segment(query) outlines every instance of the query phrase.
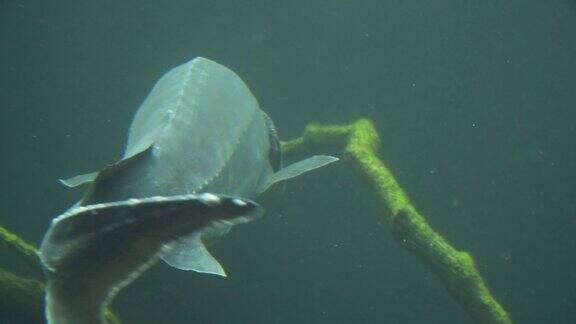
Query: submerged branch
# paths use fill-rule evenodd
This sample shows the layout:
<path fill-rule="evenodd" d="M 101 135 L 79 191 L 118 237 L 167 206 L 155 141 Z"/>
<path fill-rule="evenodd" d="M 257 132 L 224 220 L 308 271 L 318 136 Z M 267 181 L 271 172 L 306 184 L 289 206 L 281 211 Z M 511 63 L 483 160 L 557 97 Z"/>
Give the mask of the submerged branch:
<path fill-rule="evenodd" d="M 45 323 L 43 312 L 43 284 L 36 280 L 23 278 L 0 268 L 0 320 L 12 323 Z"/>
<path fill-rule="evenodd" d="M 44 283 L 38 280 L 25 278 L 12 273 L 5 270 L 0 267 L 0 321 L 7 321 L 13 323 L 45 323 L 44 316 Z M 42 269 L 37 250 L 34 246 L 25 241 L 17 235 L 0 226 L 0 243 L 13 250 L 25 258 L 27 262 L 37 273 L 42 274 Z M 105 316 L 108 324 L 122 324 L 117 316 L 107 308 Z"/>
<path fill-rule="evenodd" d="M 389 225 L 396 241 L 418 256 L 440 279 L 449 293 L 465 310 L 476 323 L 487 324 L 512 324 L 511 320 L 504 309 L 491 294 L 475 265 L 472 257 L 469 253 L 455 249 L 439 234 L 432 228 L 412 204 L 390 171 L 378 157 L 379 137 L 371 121 L 366 119 L 361 119 L 348 125 L 323 125 L 311 124 L 307 126 L 302 136 L 284 143 L 282 147 L 285 152 L 296 151 L 315 146 L 330 145 L 338 145 L 344 149 L 344 158 L 360 171 L 360 173 L 376 193 L 382 209 L 382 215 Z"/>
<path fill-rule="evenodd" d="M 0 244 L 4 244 L 4 245 L 18 253 L 30 267 L 34 271 L 38 274 L 41 279 L 42 275 L 41 264 L 37 252 L 36 248 L 21 238 L 17 235 L 0 226 Z"/>
<path fill-rule="evenodd" d="M 417 255 L 440 279 L 450 294 L 468 313 L 475 322 L 483 324 L 512 324 L 507 313 L 491 294 L 475 265 L 471 255 L 453 247 L 427 223 L 425 219 L 414 207 L 389 170 L 378 157 L 379 137 L 371 121 L 366 119 L 362 119 L 350 124 L 342 126 L 308 125 L 303 135 L 293 140 L 282 143 L 285 153 L 319 145 L 338 145 L 344 148 L 344 157 L 356 167 L 376 193 L 382 209 L 382 215 L 389 224 L 396 241 Z M 5 319 L 9 316 L 29 316 L 29 323 L 43 322 L 43 284 L 39 281 L 22 278 L 0 268 L 0 319 Z M 26 257 L 29 264 L 41 272 L 37 250 L 19 237 L 0 226 L 0 242 Z M 109 323 L 116 324 L 121 323 L 111 312 L 107 311 L 106 318 Z"/>

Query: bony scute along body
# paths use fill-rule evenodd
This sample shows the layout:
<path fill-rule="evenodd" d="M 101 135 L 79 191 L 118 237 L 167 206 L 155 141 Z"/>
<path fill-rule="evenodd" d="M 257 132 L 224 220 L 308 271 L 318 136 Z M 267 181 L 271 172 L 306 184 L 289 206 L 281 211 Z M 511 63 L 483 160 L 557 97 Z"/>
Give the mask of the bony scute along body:
<path fill-rule="evenodd" d="M 130 127 L 126 149 L 121 160 L 101 170 L 61 181 L 67 186 L 74 187 L 86 184 L 88 188 L 83 198 L 62 215 L 54 219 L 41 244 L 40 253 L 47 275 L 46 313 L 49 324 L 73 324 L 102 323 L 104 309 L 118 292 L 159 259 L 176 268 L 225 276 L 224 268 L 208 251 L 203 242 L 217 240 L 229 232 L 234 225 L 251 221 L 263 213 L 261 207 L 252 200 L 274 184 L 336 161 L 334 157 L 318 155 L 283 167 L 279 143 L 273 122 L 261 109 L 245 83 L 230 69 L 204 58 L 196 58 L 169 71 L 156 84 L 137 112 Z"/>

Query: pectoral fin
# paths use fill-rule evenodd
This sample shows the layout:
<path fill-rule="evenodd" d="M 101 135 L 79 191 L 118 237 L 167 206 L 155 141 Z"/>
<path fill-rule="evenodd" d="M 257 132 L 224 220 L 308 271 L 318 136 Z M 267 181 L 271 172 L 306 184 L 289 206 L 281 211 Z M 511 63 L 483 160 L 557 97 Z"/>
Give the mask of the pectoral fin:
<path fill-rule="evenodd" d="M 316 155 L 309 158 L 299 161 L 281 169 L 281 170 L 273 174 L 272 176 L 264 185 L 260 190 L 259 193 L 266 191 L 269 187 L 278 182 L 286 180 L 300 175 L 304 173 L 321 167 L 339 160 L 338 158 L 330 156 L 322 155 Z"/>
<path fill-rule="evenodd" d="M 83 174 L 75 176 L 70 178 L 64 179 L 59 179 L 60 182 L 64 185 L 70 188 L 74 188 L 91 182 L 97 177 L 98 173 L 99 172 L 90 172 L 92 173 Z"/>

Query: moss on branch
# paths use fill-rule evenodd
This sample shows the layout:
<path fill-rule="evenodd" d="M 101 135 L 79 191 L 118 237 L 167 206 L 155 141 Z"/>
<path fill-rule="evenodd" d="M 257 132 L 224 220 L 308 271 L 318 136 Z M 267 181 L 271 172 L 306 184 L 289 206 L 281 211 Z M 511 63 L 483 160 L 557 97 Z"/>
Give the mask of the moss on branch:
<path fill-rule="evenodd" d="M 390 171 L 379 157 L 378 150 L 380 142 L 378 133 L 369 119 L 361 119 L 347 125 L 327 125 L 309 124 L 301 137 L 282 143 L 283 151 L 290 152 L 317 146 L 338 145 L 343 149 L 344 158 L 354 166 L 377 195 L 382 211 L 382 215 L 389 225 L 394 237 L 399 243 L 420 258 L 440 279 L 452 297 L 460 304 L 476 323 L 487 324 L 511 324 L 512 322 L 507 313 L 492 295 L 476 267 L 473 258 L 469 253 L 455 249 L 427 223 L 426 219 L 417 211 Z M 38 281 L 19 277 L 0 268 L 0 320 L 6 316 L 29 316 L 30 323 L 43 322 L 43 284 Z M 0 226 L 0 241 L 25 257 L 34 268 L 40 269 L 36 249 L 17 236 Z M 121 323 L 113 314 L 107 311 L 107 319 L 110 324 Z"/>
<path fill-rule="evenodd" d="M 347 125 L 324 125 L 312 124 L 307 126 L 302 136 L 282 143 L 283 151 L 290 152 L 325 145 L 339 145 L 343 150 L 344 158 L 357 168 L 364 179 L 376 193 L 382 210 L 382 215 L 389 225 L 396 241 L 419 257 L 440 279 L 449 293 L 464 309 L 476 323 L 487 324 L 511 324 L 512 322 L 506 311 L 491 294 L 475 265 L 473 258 L 469 253 L 457 250 L 428 224 L 426 220 L 415 208 L 390 171 L 380 159 L 378 153 L 380 140 L 377 131 L 369 119 L 361 119 Z"/>
<path fill-rule="evenodd" d="M 24 278 L 0 268 L 0 322 L 6 321 L 10 323 L 45 323 L 44 316 L 44 283 L 35 279 Z M 0 243 L 13 250 L 25 258 L 27 262 L 38 273 L 42 273 L 41 265 L 36 248 L 19 237 L 19 236 L 0 226 Z M 107 323 L 112 324 L 121 324 L 120 319 L 107 308 L 105 316 Z"/>

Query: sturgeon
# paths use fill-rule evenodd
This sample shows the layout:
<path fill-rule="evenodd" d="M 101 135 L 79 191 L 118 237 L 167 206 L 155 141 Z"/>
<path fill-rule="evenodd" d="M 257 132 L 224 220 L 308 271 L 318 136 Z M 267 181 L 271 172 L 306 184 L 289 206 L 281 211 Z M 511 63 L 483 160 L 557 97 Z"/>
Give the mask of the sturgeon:
<path fill-rule="evenodd" d="M 252 221 L 263 213 L 253 200 L 275 183 L 292 178 L 338 160 L 332 156 L 316 155 L 284 167 L 277 133 L 273 122 L 261 108 L 250 90 L 238 75 L 226 67 L 208 59 L 198 57 L 169 71 L 159 79 L 136 113 L 129 130 L 126 148 L 120 160 L 98 171 L 76 176 L 60 182 L 69 187 L 88 186 L 83 198 L 62 215 L 54 219 L 41 244 L 40 255 L 47 273 L 47 316 L 50 324 L 75 324 L 101 323 L 103 309 L 119 291 L 160 258 L 175 268 L 225 276 L 225 269 L 208 251 L 206 244 L 219 240 L 235 225 Z"/>

